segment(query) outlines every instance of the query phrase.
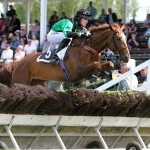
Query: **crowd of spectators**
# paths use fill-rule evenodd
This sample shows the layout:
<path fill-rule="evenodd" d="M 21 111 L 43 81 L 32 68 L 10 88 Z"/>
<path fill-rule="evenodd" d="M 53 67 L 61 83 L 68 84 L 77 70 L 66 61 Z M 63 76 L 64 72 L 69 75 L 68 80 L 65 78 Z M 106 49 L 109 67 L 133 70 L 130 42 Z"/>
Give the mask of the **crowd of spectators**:
<path fill-rule="evenodd" d="M 17 12 L 16 11 L 13 7 L 13 5 L 11 5 L 10 4 L 9 9 L 5 15 L 2 13 L 1 12 L 0 25 L 0 60 L 1 64 L 6 64 L 15 60 L 19 60 L 25 57 L 26 55 L 37 52 L 38 51 L 40 47 L 39 43 L 40 25 L 39 21 L 37 20 L 35 20 L 33 24 L 31 26 L 29 34 L 27 34 L 24 28 L 21 28 L 21 24 L 20 20 L 17 16 Z"/>

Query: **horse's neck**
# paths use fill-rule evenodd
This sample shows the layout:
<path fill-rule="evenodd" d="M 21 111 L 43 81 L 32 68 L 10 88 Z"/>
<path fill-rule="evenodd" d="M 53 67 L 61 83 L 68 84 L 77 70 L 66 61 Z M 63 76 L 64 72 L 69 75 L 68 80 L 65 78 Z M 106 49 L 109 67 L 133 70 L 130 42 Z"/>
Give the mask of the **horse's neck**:
<path fill-rule="evenodd" d="M 97 51 L 99 53 L 105 49 L 106 47 L 107 49 L 108 44 L 107 44 L 109 39 L 111 38 L 109 38 L 111 34 L 109 29 L 105 30 L 103 30 L 95 32 L 93 36 L 93 40 L 91 40 L 91 47 Z"/>

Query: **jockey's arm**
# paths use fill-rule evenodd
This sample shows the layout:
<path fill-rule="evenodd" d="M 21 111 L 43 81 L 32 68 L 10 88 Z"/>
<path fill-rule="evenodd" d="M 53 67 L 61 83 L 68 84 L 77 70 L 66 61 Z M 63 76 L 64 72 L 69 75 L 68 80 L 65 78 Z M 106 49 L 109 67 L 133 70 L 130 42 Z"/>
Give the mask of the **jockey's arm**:
<path fill-rule="evenodd" d="M 70 37 L 74 38 L 82 36 L 81 35 L 81 33 L 77 32 L 71 32 L 67 31 L 67 33 L 66 31 L 67 37 L 72 38 Z"/>
<path fill-rule="evenodd" d="M 83 35 L 87 37 L 91 36 L 91 33 L 87 30 L 84 32 L 71 32 L 67 31 L 67 33 L 66 31 L 67 37 L 71 38 L 72 36 L 72 38 L 81 37 Z"/>

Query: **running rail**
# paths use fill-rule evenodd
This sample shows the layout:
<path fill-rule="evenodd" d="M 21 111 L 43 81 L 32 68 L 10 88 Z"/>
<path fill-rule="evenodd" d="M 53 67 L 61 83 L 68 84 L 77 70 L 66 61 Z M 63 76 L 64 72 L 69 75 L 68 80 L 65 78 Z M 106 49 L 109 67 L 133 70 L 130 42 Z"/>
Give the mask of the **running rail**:
<path fill-rule="evenodd" d="M 101 127 L 122 127 L 126 129 L 122 131 L 122 132 L 119 137 L 115 142 L 114 144 L 116 144 L 116 143 L 121 136 L 126 130 L 128 127 L 132 128 L 134 132 L 140 143 L 144 149 L 148 149 L 147 148 L 138 130 L 142 127 L 143 128 L 149 128 L 150 126 L 150 118 L 127 117 L 110 117 L 104 116 L 106 117 L 100 116 L 93 117 L 89 116 L 55 116 L 35 115 L 22 115 L 4 114 L 0 114 L 0 125 L 5 126 L 7 133 L 11 140 L 16 150 L 20 150 L 20 148 L 11 130 L 12 127 L 17 126 L 43 126 L 43 130 L 47 127 L 52 127 L 54 133 L 62 149 L 66 150 L 67 149 L 58 131 L 59 126 L 72 127 L 86 127 L 85 131 L 83 131 L 82 136 L 84 135 L 89 127 L 95 129 L 95 132 L 100 141 L 105 149 L 109 149 L 105 140 L 101 132 Z M 77 141 L 75 143 L 73 148 L 75 148 L 75 147 L 82 137 L 79 137 Z M 42 135 L 43 131 L 39 133 L 38 138 Z"/>
<path fill-rule="evenodd" d="M 138 66 L 137 66 L 134 68 L 133 68 L 129 71 L 116 78 L 115 79 L 110 81 L 95 89 L 96 90 L 100 92 L 101 91 L 107 90 L 108 88 L 116 84 L 125 79 L 129 76 L 131 76 L 136 73 L 143 69 L 143 68 L 148 67 L 148 71 L 147 80 L 148 81 L 147 84 L 137 88 L 136 90 L 139 91 L 147 91 L 145 92 L 150 93 L 150 60 L 148 60 L 146 61 Z"/>

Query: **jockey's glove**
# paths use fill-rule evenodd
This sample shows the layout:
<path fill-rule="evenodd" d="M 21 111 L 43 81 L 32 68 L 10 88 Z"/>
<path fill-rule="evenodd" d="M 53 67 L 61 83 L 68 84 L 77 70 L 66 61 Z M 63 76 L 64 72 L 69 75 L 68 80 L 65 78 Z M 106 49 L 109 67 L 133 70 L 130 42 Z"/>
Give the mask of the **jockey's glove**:
<path fill-rule="evenodd" d="M 84 36 L 89 37 L 91 36 L 91 33 L 87 30 L 84 34 Z"/>

